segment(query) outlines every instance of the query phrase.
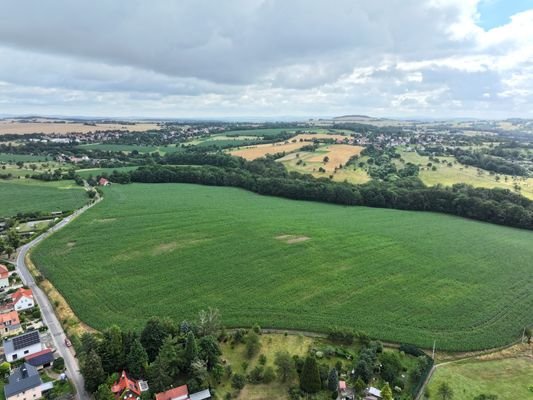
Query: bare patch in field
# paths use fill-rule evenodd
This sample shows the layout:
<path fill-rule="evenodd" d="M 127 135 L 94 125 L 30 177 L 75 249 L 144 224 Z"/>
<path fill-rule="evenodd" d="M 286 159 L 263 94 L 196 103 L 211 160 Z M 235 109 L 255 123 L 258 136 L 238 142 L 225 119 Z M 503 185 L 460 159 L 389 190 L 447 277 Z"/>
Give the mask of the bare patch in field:
<path fill-rule="evenodd" d="M 195 239 L 188 239 L 160 244 L 154 247 L 152 251 L 152 255 L 156 256 L 174 251 L 175 250 L 185 248 L 201 243 L 203 243 L 209 240 L 208 238 L 199 238 Z"/>
<path fill-rule="evenodd" d="M 102 223 L 108 223 L 116 221 L 116 218 L 106 218 L 102 219 L 98 219 L 94 220 L 95 222 Z"/>
<path fill-rule="evenodd" d="M 330 159 L 327 163 L 324 163 L 323 168 L 327 171 L 332 171 L 340 165 L 344 166 L 352 156 L 359 155 L 364 148 L 360 146 L 356 146 L 341 144 L 337 145 L 331 145 L 326 148 L 327 152 L 325 155 L 324 153 L 316 155 L 308 159 L 307 161 L 312 162 L 322 162 L 326 156 Z"/>
<path fill-rule="evenodd" d="M 306 236 L 290 235 L 280 235 L 275 237 L 276 240 L 282 241 L 288 244 L 293 244 L 303 242 L 309 240 L 310 240 L 310 238 Z"/>
<path fill-rule="evenodd" d="M 67 247 L 70 248 L 74 247 L 76 245 L 76 241 L 71 241 L 67 243 Z"/>
<path fill-rule="evenodd" d="M 142 256 L 142 252 L 140 251 L 128 251 L 126 252 L 114 255 L 112 258 L 113 261 L 129 261 L 138 258 Z"/>
<path fill-rule="evenodd" d="M 153 255 L 158 255 L 170 252 L 176 249 L 177 247 L 177 242 L 170 242 L 168 243 L 164 243 L 159 245 L 155 247 L 153 251 Z"/>

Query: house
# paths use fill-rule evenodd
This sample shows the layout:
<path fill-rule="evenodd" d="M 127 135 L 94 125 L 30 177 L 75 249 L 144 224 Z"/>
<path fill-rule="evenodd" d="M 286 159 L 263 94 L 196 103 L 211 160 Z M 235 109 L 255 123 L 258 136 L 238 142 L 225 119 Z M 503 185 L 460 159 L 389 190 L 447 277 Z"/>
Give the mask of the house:
<path fill-rule="evenodd" d="M 39 352 L 42 350 L 42 346 L 39 333 L 38 331 L 30 331 L 30 332 L 8 339 L 4 339 L 3 344 L 5 357 L 8 362 L 12 362 L 16 360 Z"/>
<path fill-rule="evenodd" d="M 176 387 L 161 393 L 156 394 L 156 400 L 202 400 L 211 399 L 211 394 L 208 388 L 202 391 L 191 394 L 188 393 L 188 389 L 187 385 L 181 385 L 183 386 Z"/>
<path fill-rule="evenodd" d="M 6 265 L 0 264 L 0 289 L 4 289 L 8 287 L 9 287 L 9 272 L 8 268 L 5 266 Z"/>
<path fill-rule="evenodd" d="M 366 400 L 378 400 L 382 398 L 381 394 L 381 390 L 378 389 L 374 387 L 369 387 L 366 391 L 366 396 L 363 398 Z"/>
<path fill-rule="evenodd" d="M 8 379 L 9 382 L 4 386 L 4 391 L 6 400 L 34 400 L 42 397 L 42 388 L 41 390 L 42 381 L 36 368 L 24 362 L 20 367 L 15 369 Z"/>
<path fill-rule="evenodd" d="M 102 177 L 101 177 L 98 182 L 99 186 L 106 186 L 110 185 L 110 182 L 106 179 Z"/>
<path fill-rule="evenodd" d="M 137 381 L 128 377 L 125 371 L 122 371 L 121 375 L 118 381 L 114 383 L 111 389 L 114 395 L 117 400 L 128 400 L 126 399 L 138 400 L 140 399 L 141 393 L 148 390 L 148 386 L 146 382 L 141 380 Z"/>
<path fill-rule="evenodd" d="M 15 310 L 18 311 L 24 310 L 32 308 L 35 304 L 32 290 L 30 289 L 19 288 L 17 291 L 11 294 L 11 299 Z"/>
<path fill-rule="evenodd" d="M 2 336 L 9 336 L 19 334 L 22 330 L 22 329 L 19 317 L 18 312 L 13 310 L 7 313 L 0 314 L 0 328 Z"/>
<path fill-rule="evenodd" d="M 28 356 L 24 358 L 26 362 L 34 367 L 38 370 L 49 367 L 53 365 L 54 357 L 52 350 L 47 348 Z"/>

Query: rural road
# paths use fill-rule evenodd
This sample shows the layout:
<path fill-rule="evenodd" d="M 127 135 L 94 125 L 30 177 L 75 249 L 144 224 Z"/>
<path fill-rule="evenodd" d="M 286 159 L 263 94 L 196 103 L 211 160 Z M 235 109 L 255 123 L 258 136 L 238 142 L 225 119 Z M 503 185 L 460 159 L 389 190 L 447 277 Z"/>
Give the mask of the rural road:
<path fill-rule="evenodd" d="M 43 321 L 48 327 L 56 349 L 59 354 L 65 361 L 66 372 L 67 376 L 75 386 L 78 400 L 89 400 L 90 396 L 85 390 L 83 377 L 79 371 L 79 367 L 78 362 L 71 350 L 65 346 L 65 341 L 66 335 L 58 319 L 48 298 L 35 282 L 26 264 L 25 260 L 29 250 L 56 231 L 62 228 L 79 215 L 100 201 L 100 197 L 95 203 L 83 207 L 64 219 L 46 232 L 36 238 L 32 241 L 24 245 L 19 248 L 16 260 L 16 269 L 25 285 L 31 288 L 35 299 L 41 310 Z"/>

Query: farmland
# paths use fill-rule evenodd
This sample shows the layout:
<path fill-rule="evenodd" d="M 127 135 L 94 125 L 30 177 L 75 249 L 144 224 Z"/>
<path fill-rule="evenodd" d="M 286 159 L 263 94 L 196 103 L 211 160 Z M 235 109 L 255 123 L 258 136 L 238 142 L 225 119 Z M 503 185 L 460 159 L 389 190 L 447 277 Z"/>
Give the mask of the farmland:
<path fill-rule="evenodd" d="M 129 153 L 136 150 L 140 153 L 149 153 L 158 152 L 164 154 L 164 153 L 173 152 L 179 151 L 179 148 L 174 146 L 142 146 L 138 145 L 118 144 L 89 144 L 85 145 L 80 145 L 79 147 L 84 149 L 91 150 L 95 150 L 115 152 L 120 152 Z"/>
<path fill-rule="evenodd" d="M 395 342 L 410 342 L 429 348 L 436 339 L 440 349 L 457 350 L 488 348 L 511 342 L 519 336 L 524 325 L 532 323 L 530 310 L 533 306 L 532 233 L 438 214 L 340 206 L 259 196 L 239 189 L 179 184 L 132 184 L 105 188 L 104 200 L 38 246 L 32 256 L 37 265 L 67 299 L 78 316 L 92 327 L 101 328 L 117 323 L 125 327 L 139 328 L 149 315 L 169 316 L 178 320 L 192 317 L 201 309 L 211 306 L 220 308 L 227 326 L 250 326 L 255 323 L 268 327 L 326 331 L 332 326 L 364 330 L 374 337 Z"/>
<path fill-rule="evenodd" d="M 31 212 L 40 211 L 45 212 L 73 210 L 80 207 L 87 201 L 87 197 L 83 188 L 77 186 L 71 181 L 48 182 L 36 181 L 28 179 L 19 179 L 21 180 L 4 181 L 0 181 L 0 217 L 7 217 L 12 216 L 20 212 Z"/>
<path fill-rule="evenodd" d="M 432 377 L 429 388 L 431 394 L 436 395 L 438 386 L 443 382 L 447 382 L 451 387 L 454 393 L 454 399 L 461 400 L 470 400 L 481 394 L 496 394 L 499 400 L 530 399 L 533 395 L 529 388 L 533 383 L 533 357 L 522 357 L 494 360 L 470 360 L 439 366 Z"/>
<path fill-rule="evenodd" d="M 323 145 L 313 152 L 300 152 L 289 154 L 277 160 L 283 163 L 288 170 L 311 174 L 316 177 L 326 177 L 332 175 L 333 181 L 345 181 L 356 184 L 361 184 L 370 180 L 370 178 L 364 169 L 353 166 L 346 166 L 347 161 L 353 156 L 360 154 L 363 148 L 359 146 L 341 145 Z M 323 161 L 326 156 L 330 160 L 326 163 Z M 319 168 L 323 168 L 326 172 L 319 172 Z M 335 170 L 341 164 L 343 168 Z"/>
<path fill-rule="evenodd" d="M 124 125 L 113 123 L 107 123 L 87 124 L 76 122 L 60 122 L 56 121 L 50 122 L 41 121 L 33 122 L 22 122 L 16 121 L 4 120 L 0 122 L 0 135 L 5 134 L 31 134 L 35 133 L 52 134 L 85 133 L 99 131 L 125 131 L 138 132 L 159 129 L 158 124 L 146 123 L 140 123 Z"/>
<path fill-rule="evenodd" d="M 268 154 L 272 155 L 278 153 L 287 152 L 291 152 L 309 144 L 305 142 L 290 142 L 288 143 L 282 142 L 280 143 L 264 144 L 250 147 L 240 148 L 236 150 L 232 150 L 230 153 L 235 156 L 242 157 L 248 160 L 251 160 L 266 156 Z"/>

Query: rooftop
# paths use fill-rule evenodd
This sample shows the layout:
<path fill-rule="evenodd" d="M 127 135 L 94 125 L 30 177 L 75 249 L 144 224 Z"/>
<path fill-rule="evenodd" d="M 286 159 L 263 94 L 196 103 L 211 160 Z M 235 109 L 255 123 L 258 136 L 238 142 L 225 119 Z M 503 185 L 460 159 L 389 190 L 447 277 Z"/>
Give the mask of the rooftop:
<path fill-rule="evenodd" d="M 23 363 L 21 367 L 14 369 L 12 374 L 9 377 L 9 383 L 4 386 L 5 397 L 8 398 L 9 397 L 41 385 L 42 383 L 41 379 L 38 372 L 35 367 L 27 363 Z"/>

